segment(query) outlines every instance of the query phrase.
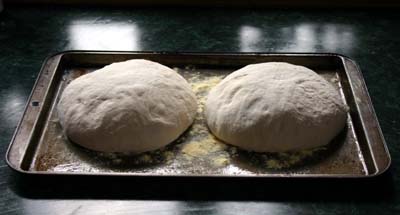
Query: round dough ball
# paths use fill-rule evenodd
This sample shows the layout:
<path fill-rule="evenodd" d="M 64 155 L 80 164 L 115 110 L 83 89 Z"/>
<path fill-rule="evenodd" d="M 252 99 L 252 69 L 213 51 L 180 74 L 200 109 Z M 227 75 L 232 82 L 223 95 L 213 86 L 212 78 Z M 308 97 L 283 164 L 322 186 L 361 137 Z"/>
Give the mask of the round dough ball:
<path fill-rule="evenodd" d="M 205 108 L 205 116 L 209 128 L 216 137 L 228 143 L 249 151 L 262 152 L 279 152 L 299 150 L 321 146 L 329 143 L 343 128 L 346 122 L 347 114 L 347 107 L 343 102 L 338 92 L 330 83 L 310 69 L 286 63 L 271 62 L 249 65 L 230 74 L 215 87 L 209 93 Z"/>
<path fill-rule="evenodd" d="M 109 152 L 124 152 L 139 153 L 154 150 L 162 147 L 175 140 L 191 125 L 194 120 L 197 108 L 197 102 L 190 86 L 185 79 L 173 70 L 160 64 L 146 60 L 137 59 L 118 63 L 114 63 L 96 71 L 80 77 L 72 81 L 65 89 L 58 104 L 58 113 L 60 122 L 67 137 L 74 142 L 82 146 L 96 151 Z"/>

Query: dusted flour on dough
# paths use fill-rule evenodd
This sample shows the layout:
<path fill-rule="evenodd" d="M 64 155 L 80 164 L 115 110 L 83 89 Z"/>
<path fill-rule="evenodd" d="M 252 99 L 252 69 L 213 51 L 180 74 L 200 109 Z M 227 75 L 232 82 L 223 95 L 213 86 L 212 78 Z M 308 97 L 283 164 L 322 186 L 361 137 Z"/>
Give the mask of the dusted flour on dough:
<path fill-rule="evenodd" d="M 92 150 L 107 152 L 126 152 L 139 153 L 154 150 L 162 147 L 173 141 L 191 125 L 196 115 L 197 105 L 195 96 L 186 80 L 173 70 L 160 64 L 146 60 L 131 60 L 124 62 L 114 63 L 96 71 L 80 77 L 71 82 L 65 89 L 62 95 L 57 108 L 60 122 L 67 137 L 74 142 Z"/>
<path fill-rule="evenodd" d="M 272 62 L 249 65 L 230 74 L 214 88 L 210 91 L 205 107 L 205 115 L 208 127 L 216 137 L 226 142 L 246 150 L 258 152 L 279 152 L 306 149 L 328 144 L 345 126 L 347 115 L 347 107 L 343 102 L 337 90 L 327 81 L 313 71 L 307 68 L 286 63 Z"/>

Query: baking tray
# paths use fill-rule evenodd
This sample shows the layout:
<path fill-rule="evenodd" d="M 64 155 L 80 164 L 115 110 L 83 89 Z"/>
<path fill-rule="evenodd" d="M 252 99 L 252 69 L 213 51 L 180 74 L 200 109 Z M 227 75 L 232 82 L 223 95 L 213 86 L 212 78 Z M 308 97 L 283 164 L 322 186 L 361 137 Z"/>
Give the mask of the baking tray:
<path fill-rule="evenodd" d="M 16 171 L 27 174 L 54 175 L 92 175 L 127 176 L 222 177 L 287 177 L 358 178 L 377 176 L 389 168 L 391 159 L 383 137 L 361 73 L 358 66 L 350 59 L 339 54 L 279 53 L 178 53 L 156 52 L 115 52 L 69 51 L 50 56 L 44 63 L 27 104 L 24 114 L 17 128 L 6 155 L 7 164 Z M 75 78 L 111 63 L 129 59 L 147 59 L 169 66 L 185 77 L 192 86 L 198 98 L 199 107 L 197 117 L 194 124 L 174 142 L 162 149 L 152 152 L 136 155 L 117 153 L 98 153 L 83 148 L 71 142 L 62 134 L 55 109 L 60 95 L 67 84 Z M 202 110 L 207 92 L 228 74 L 248 64 L 263 62 L 275 62 L 280 61 L 305 66 L 312 69 L 334 85 L 350 109 L 346 126 L 343 130 L 331 143 L 324 147 L 296 152 L 278 153 L 252 153 L 243 151 L 219 141 L 210 134 L 205 125 Z"/>

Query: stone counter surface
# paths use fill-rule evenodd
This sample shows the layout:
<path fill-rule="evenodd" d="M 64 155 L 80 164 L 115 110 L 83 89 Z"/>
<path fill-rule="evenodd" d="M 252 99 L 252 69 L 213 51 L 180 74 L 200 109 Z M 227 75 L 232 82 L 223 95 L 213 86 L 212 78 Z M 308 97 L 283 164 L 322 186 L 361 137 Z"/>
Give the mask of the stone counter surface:
<path fill-rule="evenodd" d="M 199 214 L 395 214 L 400 212 L 400 177 L 397 167 L 400 163 L 400 22 L 400 15 L 394 10 L 383 9 L 375 10 L 322 10 L 244 9 L 136 8 L 101 8 L 31 7 L 27 8 L 7 7 L 0 14 L 0 156 L 0 214 Z M 377 179 L 361 180 L 303 180 L 299 181 L 277 180 L 203 180 L 193 179 L 185 180 L 165 179 L 97 178 L 25 177 L 15 173 L 8 167 L 3 159 L 42 63 L 47 56 L 65 50 L 165 51 L 230 52 L 333 52 L 345 55 L 353 59 L 360 65 L 392 158 L 392 168 L 385 174 Z"/>

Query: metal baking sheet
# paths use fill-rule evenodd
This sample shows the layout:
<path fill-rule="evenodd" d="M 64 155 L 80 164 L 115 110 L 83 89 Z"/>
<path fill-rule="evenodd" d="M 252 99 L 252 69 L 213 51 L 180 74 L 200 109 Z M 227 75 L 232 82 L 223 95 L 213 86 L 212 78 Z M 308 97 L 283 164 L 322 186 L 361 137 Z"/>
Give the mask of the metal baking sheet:
<path fill-rule="evenodd" d="M 335 54 L 283 54 L 261 53 L 172 53 L 150 52 L 93 52 L 71 51 L 57 54 L 47 59 L 43 66 L 28 102 L 21 121 L 10 144 L 6 159 L 10 167 L 17 171 L 28 174 L 87 175 L 161 176 L 242 177 L 368 177 L 379 175 L 390 166 L 390 157 L 375 114 L 361 73 L 357 65 L 347 57 Z M 194 124 L 174 142 L 159 150 L 138 155 L 118 153 L 102 153 L 90 151 L 70 142 L 62 133 L 55 108 L 59 97 L 66 85 L 75 78 L 114 62 L 124 61 L 129 59 L 148 59 L 171 67 L 188 80 L 197 96 L 199 105 L 197 116 Z M 218 140 L 207 130 L 202 113 L 204 102 L 208 91 L 228 74 L 248 64 L 263 62 L 277 62 L 277 61 L 293 63 L 311 68 L 335 86 L 350 109 L 346 127 L 329 145 L 315 149 L 283 153 L 251 153 L 223 143 Z"/>

